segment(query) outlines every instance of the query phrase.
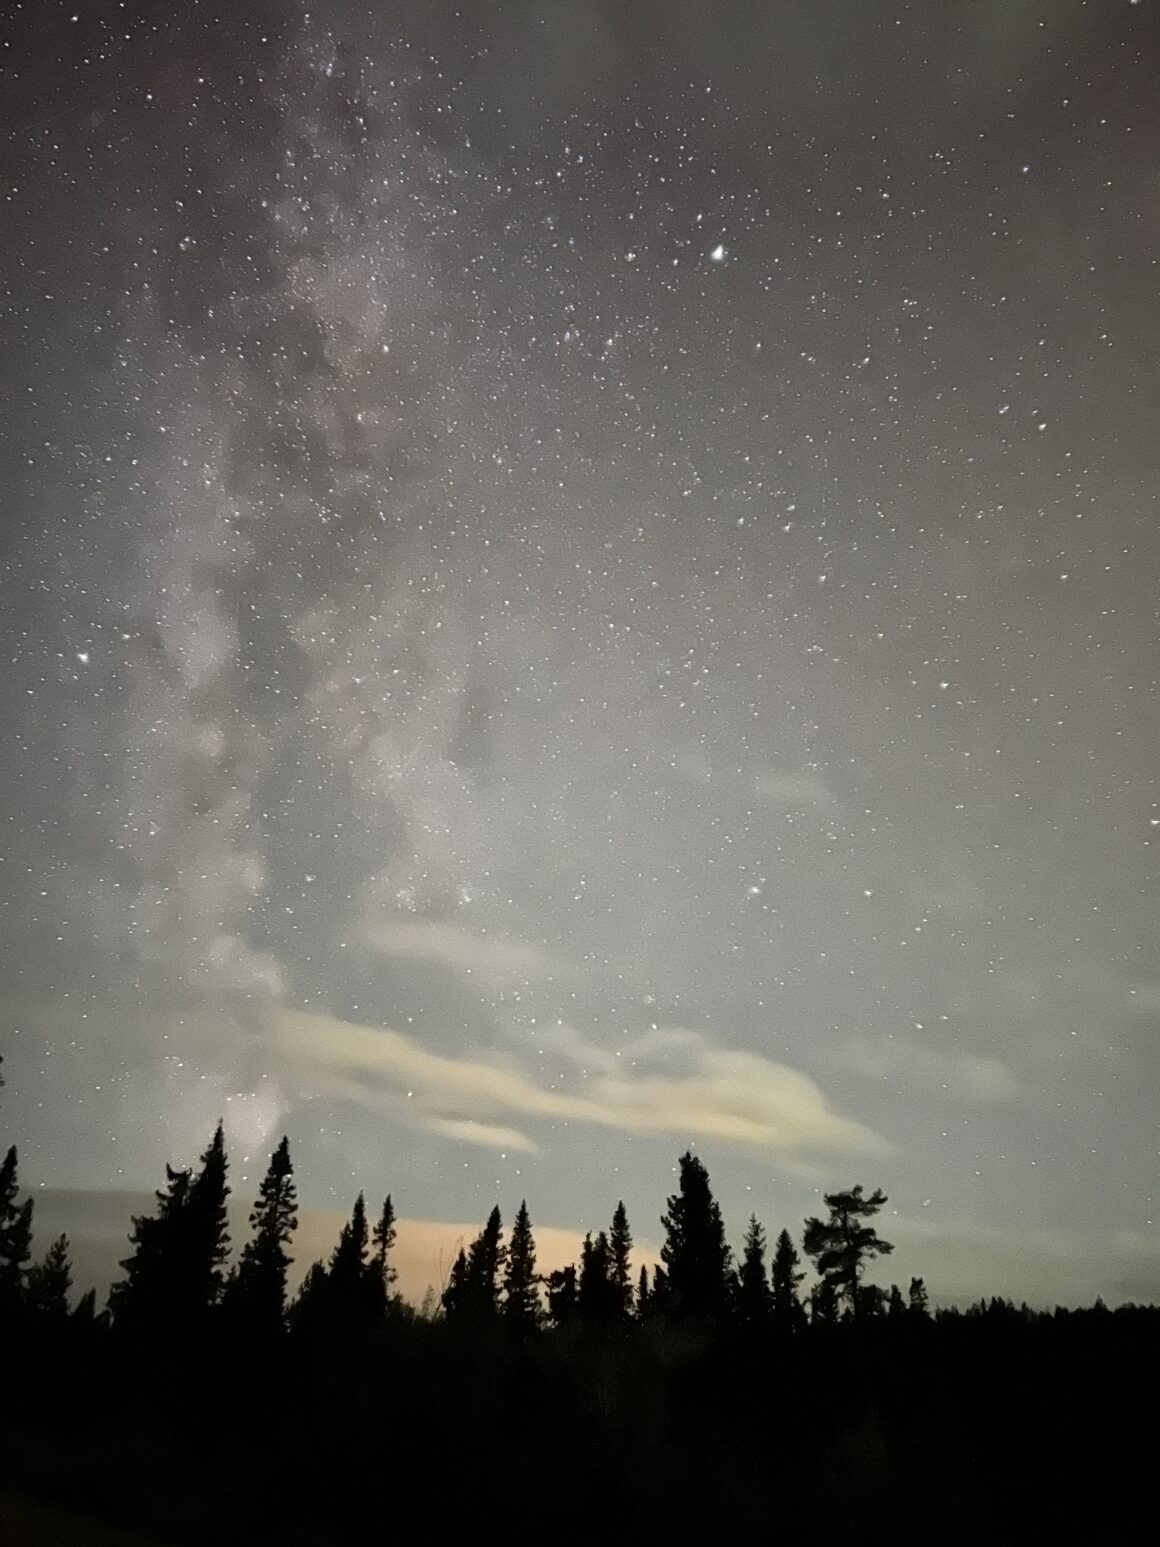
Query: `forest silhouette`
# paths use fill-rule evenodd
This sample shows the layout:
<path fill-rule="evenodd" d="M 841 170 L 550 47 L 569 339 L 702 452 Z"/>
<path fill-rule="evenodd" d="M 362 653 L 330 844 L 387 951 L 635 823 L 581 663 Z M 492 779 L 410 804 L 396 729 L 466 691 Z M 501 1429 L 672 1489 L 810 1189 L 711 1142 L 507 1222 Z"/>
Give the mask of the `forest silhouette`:
<path fill-rule="evenodd" d="M 735 1257 L 703 1161 L 686 1151 L 663 1215 L 660 1264 L 634 1267 L 632 1227 L 620 1201 L 606 1230 L 585 1236 L 577 1263 L 542 1274 L 526 1201 L 507 1232 L 498 1206 L 418 1308 L 396 1291 L 396 1210 L 389 1194 L 372 1217 L 361 1192 L 329 1258 L 311 1264 L 294 1295 L 288 1289 L 298 1202 L 288 1139 L 274 1148 L 238 1251 L 227 1230 L 228 1158 L 220 1124 L 194 1169 L 168 1167 L 151 1213 L 133 1218 L 121 1274 L 100 1311 L 91 1289 L 73 1303 L 68 1239 L 61 1237 L 33 1260 L 33 1202 L 21 1194 L 15 1147 L 0 1165 L 0 1541 L 338 1543 L 374 1534 L 544 1533 L 557 1540 L 783 1540 L 790 1531 L 816 1541 L 1126 1540 L 1149 1488 L 1152 1431 L 1135 1402 L 1156 1366 L 1160 1312 L 1154 1306 L 1038 1311 L 998 1298 L 932 1310 L 921 1278 L 883 1290 L 865 1271 L 893 1251 L 874 1223 L 887 1199 L 858 1185 L 825 1195 L 825 1215 L 804 1220 L 799 1246 L 785 1227 L 772 1243 L 754 1214 Z M 30 1527 L 34 1504 L 53 1524 Z"/>

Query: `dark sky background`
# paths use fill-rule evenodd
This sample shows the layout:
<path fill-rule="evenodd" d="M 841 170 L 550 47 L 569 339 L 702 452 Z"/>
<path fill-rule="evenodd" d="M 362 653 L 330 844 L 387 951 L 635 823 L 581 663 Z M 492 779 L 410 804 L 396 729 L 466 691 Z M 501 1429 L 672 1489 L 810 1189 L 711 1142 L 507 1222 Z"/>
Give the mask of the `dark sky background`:
<path fill-rule="evenodd" d="M 169 6 L 40 2 L 9 20 L 0 62 L 0 457 L 2 608 L 0 1127 L 50 1220 L 71 1191 L 152 1189 L 166 1160 L 192 1162 L 223 1113 L 242 1197 L 286 1130 L 307 1203 L 346 1211 L 360 1186 L 419 1221 L 481 1221 L 494 1201 L 562 1229 L 600 1227 L 623 1196 L 638 1237 L 655 1245 L 677 1153 L 692 1144 L 706 1161 L 736 1241 L 752 1208 L 774 1231 L 820 1209 L 820 1191 L 861 1181 L 888 1191 L 889 1278 L 922 1272 L 938 1296 L 1010 1293 L 1040 1301 L 1160 1297 L 1157 1209 L 1160 964 L 1157 953 L 1160 282 L 1160 19 L 1130 0 L 563 4 Z"/>

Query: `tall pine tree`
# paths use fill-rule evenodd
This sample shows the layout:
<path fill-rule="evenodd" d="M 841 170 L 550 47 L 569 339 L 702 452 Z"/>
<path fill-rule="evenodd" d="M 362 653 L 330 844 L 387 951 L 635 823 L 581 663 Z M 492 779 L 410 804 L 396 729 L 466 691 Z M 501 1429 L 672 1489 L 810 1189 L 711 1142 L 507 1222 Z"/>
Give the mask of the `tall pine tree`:
<path fill-rule="evenodd" d="M 497 1205 L 492 1210 L 484 1227 L 466 1252 L 461 1248 L 452 1270 L 448 1285 L 442 1297 L 444 1308 L 450 1320 L 484 1321 L 494 1316 L 499 1308 L 499 1274 L 506 1256 L 502 1241 L 502 1219 Z"/>
<path fill-rule="evenodd" d="M 228 1191 L 223 1129 L 220 1123 L 196 1173 L 166 1166 L 168 1190 L 156 1193 L 157 1209 L 155 1215 L 134 1217 L 130 1237 L 134 1252 L 120 1263 L 127 1276 L 110 1290 L 109 1307 L 119 1324 L 144 1328 L 171 1325 L 186 1326 L 200 1319 L 218 1302 L 224 1283 L 224 1266 L 229 1250 L 226 1205 Z"/>
<path fill-rule="evenodd" d="M 803 1244 L 807 1255 L 814 1259 L 817 1270 L 836 1295 L 844 1297 L 850 1316 L 861 1316 L 867 1308 L 859 1292 L 860 1279 L 866 1260 L 893 1252 L 892 1244 L 881 1239 L 872 1225 L 865 1223 L 876 1215 L 887 1200 L 881 1189 L 866 1197 L 860 1184 L 847 1191 L 823 1195 L 830 1215 L 825 1221 L 812 1217 L 806 1220 Z"/>
<path fill-rule="evenodd" d="M 708 1172 L 700 1159 L 687 1152 L 679 1158 L 679 1190 L 668 1199 L 668 1210 L 661 1220 L 666 1236 L 660 1254 L 667 1268 L 668 1286 L 673 1313 L 706 1322 L 721 1318 L 728 1306 L 730 1256 L 720 1209 L 712 1194 Z"/>
<path fill-rule="evenodd" d="M 517 1332 L 524 1333 L 535 1328 L 539 1312 L 539 1295 L 536 1268 L 536 1253 L 530 1218 L 525 1200 L 521 1204 L 515 1218 L 508 1246 L 503 1280 L 504 1292 L 503 1312 L 507 1321 Z"/>
<path fill-rule="evenodd" d="M 737 1276 L 737 1310 L 741 1321 L 751 1327 L 763 1325 L 768 1321 L 771 1307 L 771 1297 L 765 1262 L 767 1246 L 765 1230 L 755 1215 L 751 1215 L 744 1240 L 742 1258 Z"/>
<path fill-rule="evenodd" d="M 397 1237 L 396 1219 L 391 1195 L 387 1194 L 382 1210 L 372 1232 L 372 1251 L 368 1269 L 370 1285 L 370 1298 L 373 1310 L 383 1313 L 391 1306 L 392 1288 L 397 1279 L 397 1270 L 391 1258 Z"/>
<path fill-rule="evenodd" d="M 63 1319 L 69 1312 L 68 1296 L 73 1283 L 68 1236 L 62 1233 L 49 1247 L 43 1259 L 29 1269 L 26 1294 L 28 1306 L 35 1314 Z"/>
<path fill-rule="evenodd" d="M 12 1145 L 0 1166 L 0 1306 L 17 1304 L 23 1297 L 27 1267 L 31 1254 L 33 1202 L 30 1197 L 18 1203 L 19 1186 L 16 1146 Z"/>
<path fill-rule="evenodd" d="M 795 1329 L 804 1323 L 804 1313 L 798 1292 L 805 1275 L 799 1270 L 800 1257 L 787 1230 L 783 1228 L 776 1241 L 771 1274 L 771 1291 L 774 1321 L 783 1330 Z"/>
<path fill-rule="evenodd" d="M 364 1194 L 360 1191 L 356 1199 L 350 1219 L 342 1228 L 328 1265 L 327 1281 L 331 1306 L 345 1316 L 358 1313 L 367 1308 L 368 1292 L 367 1263 L 369 1248 L 369 1230 L 366 1213 Z"/>
<path fill-rule="evenodd" d="M 249 1217 L 252 1234 L 243 1247 L 237 1273 L 231 1284 L 228 1298 L 231 1306 L 251 1327 L 274 1331 L 282 1327 L 285 1313 L 287 1280 L 290 1258 L 287 1248 L 298 1223 L 296 1191 L 288 1140 L 284 1135 L 274 1152 Z"/>
<path fill-rule="evenodd" d="M 227 1200 L 229 1193 L 223 1124 L 219 1122 L 210 1144 L 202 1154 L 200 1166 L 190 1185 L 184 1220 L 186 1238 L 184 1242 L 186 1283 L 189 1308 L 194 1313 L 217 1304 L 225 1282 L 225 1265 L 229 1255 Z"/>
<path fill-rule="evenodd" d="M 610 1255 L 610 1276 L 615 1296 L 618 1314 L 625 1318 L 631 1313 L 633 1297 L 630 1256 L 633 1242 L 624 1201 L 620 1199 L 614 1212 L 609 1239 Z"/>

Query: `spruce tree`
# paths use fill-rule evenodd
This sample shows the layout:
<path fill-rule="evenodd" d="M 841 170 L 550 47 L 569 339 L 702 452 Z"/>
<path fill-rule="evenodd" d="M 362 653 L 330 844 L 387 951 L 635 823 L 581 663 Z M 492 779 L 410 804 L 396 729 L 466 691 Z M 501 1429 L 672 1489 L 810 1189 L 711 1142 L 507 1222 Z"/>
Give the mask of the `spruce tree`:
<path fill-rule="evenodd" d="M 288 1310 L 288 1320 L 291 1330 L 297 1334 L 313 1334 L 324 1324 L 329 1305 L 329 1286 L 326 1266 L 320 1261 L 315 1261 L 308 1268 Z"/>
<path fill-rule="evenodd" d="M 166 1164 L 167 1190 L 155 1193 L 157 1207 L 154 1216 L 133 1216 L 129 1239 L 134 1251 L 119 1263 L 125 1273 L 124 1279 L 113 1284 L 109 1292 L 108 1306 L 118 1326 L 139 1326 L 158 1324 L 179 1313 L 181 1289 L 181 1256 L 176 1244 L 180 1220 L 186 1206 L 192 1177 L 189 1170 L 177 1170 Z"/>
<path fill-rule="evenodd" d="M 27 1265 L 31 1255 L 33 1201 L 30 1196 L 22 1203 L 17 1202 L 19 1192 L 17 1152 L 14 1144 L 9 1149 L 0 1167 L 0 1305 L 17 1303 L 23 1295 Z"/>
<path fill-rule="evenodd" d="M 187 1233 L 185 1245 L 188 1302 L 190 1311 L 196 1313 L 215 1305 L 219 1301 L 225 1278 L 225 1265 L 229 1255 L 227 1201 L 229 1190 L 226 1180 L 228 1165 L 225 1152 L 223 1124 L 219 1122 L 210 1144 L 202 1155 L 200 1168 L 191 1181 L 183 1222 Z"/>
<path fill-rule="evenodd" d="M 397 1235 L 396 1217 L 391 1197 L 388 1193 L 372 1233 L 372 1257 L 370 1267 L 374 1292 L 372 1297 L 376 1305 L 385 1310 L 390 1305 L 392 1288 L 397 1279 L 397 1269 L 390 1257 L 396 1243 Z"/>
<path fill-rule="evenodd" d="M 446 1286 L 440 1296 L 443 1309 L 448 1319 L 454 1321 L 468 1314 L 470 1297 L 469 1289 L 467 1255 L 465 1249 L 461 1246 L 453 1263 Z"/>
<path fill-rule="evenodd" d="M 636 1313 L 638 1318 L 642 1319 L 648 1314 L 650 1296 L 649 1277 L 647 1265 L 642 1263 L 639 1274 L 636 1301 Z"/>
<path fill-rule="evenodd" d="M 499 1207 L 495 1206 L 485 1225 L 466 1252 L 461 1248 L 452 1269 L 448 1285 L 442 1297 L 444 1307 L 449 1319 L 480 1321 L 489 1319 L 496 1314 L 499 1304 L 499 1274 L 506 1256 L 502 1241 L 502 1222 Z"/>
<path fill-rule="evenodd" d="M 614 1212 L 609 1239 L 610 1253 L 610 1276 L 615 1295 L 618 1314 L 625 1318 L 631 1313 L 633 1296 L 632 1289 L 630 1255 L 633 1242 L 624 1201 L 620 1199 Z"/>
<path fill-rule="evenodd" d="M 755 1215 L 751 1215 L 744 1240 L 742 1260 L 737 1275 L 737 1308 L 740 1319 L 748 1326 L 760 1326 L 768 1320 L 771 1307 L 771 1297 L 765 1262 L 767 1246 L 765 1230 Z"/>
<path fill-rule="evenodd" d="M 360 1191 L 356 1199 L 350 1219 L 342 1228 L 329 1262 L 326 1277 L 326 1297 L 328 1309 L 344 1321 L 352 1317 L 360 1317 L 372 1309 L 373 1284 L 368 1272 L 369 1232 L 364 1194 Z"/>
<path fill-rule="evenodd" d="M 226 1159 L 223 1128 L 220 1122 L 195 1174 L 166 1166 L 168 1191 L 157 1193 L 157 1214 L 133 1218 L 130 1240 L 135 1252 L 121 1263 L 127 1276 L 110 1291 L 109 1308 L 124 1325 L 151 1326 L 171 1321 L 184 1326 L 203 1317 L 219 1301 L 224 1283 L 224 1265 L 228 1256 Z"/>
<path fill-rule="evenodd" d="M 252 1234 L 244 1245 L 236 1275 L 231 1282 L 227 1298 L 230 1305 L 251 1326 L 273 1331 L 282 1327 L 286 1307 L 286 1291 L 290 1257 L 287 1248 L 298 1223 L 296 1193 L 288 1139 L 285 1135 L 274 1152 L 249 1217 Z"/>
<path fill-rule="evenodd" d="M 672 1308 L 672 1298 L 670 1280 L 664 1268 L 658 1264 L 654 1266 L 651 1287 L 649 1292 L 647 1305 L 649 1316 L 667 1316 Z"/>
<path fill-rule="evenodd" d="M 799 1269 L 800 1258 L 787 1229 L 782 1229 L 776 1242 L 771 1273 L 771 1290 L 773 1317 L 778 1326 L 786 1330 L 800 1326 L 805 1318 L 798 1291 L 805 1275 Z"/>
<path fill-rule="evenodd" d="M 578 1307 L 581 1317 L 590 1324 L 607 1324 L 616 1319 L 619 1313 L 620 1300 L 613 1278 L 612 1252 L 608 1238 L 604 1231 L 600 1231 L 595 1239 L 588 1232 L 582 1244 L 578 1294 Z"/>
<path fill-rule="evenodd" d="M 908 1311 L 916 1319 L 929 1319 L 929 1307 L 928 1296 L 924 1281 L 921 1277 L 911 1277 L 908 1294 Z"/>
<path fill-rule="evenodd" d="M 666 1265 L 673 1311 L 678 1315 L 708 1322 L 723 1316 L 728 1304 L 730 1255 L 720 1209 L 712 1194 L 707 1170 L 700 1159 L 687 1152 L 679 1158 L 679 1191 L 668 1198 L 668 1210 L 661 1220 L 666 1236 L 660 1255 Z"/>
<path fill-rule="evenodd" d="M 68 1295 L 73 1283 L 72 1276 L 68 1237 L 62 1233 L 49 1247 L 43 1259 L 29 1270 L 26 1297 L 29 1308 L 38 1315 L 64 1318 L 69 1312 Z"/>
<path fill-rule="evenodd" d="M 538 1282 L 535 1263 L 535 1245 L 526 1201 L 522 1201 L 514 1222 L 508 1246 L 503 1281 L 504 1293 L 503 1312 L 510 1325 L 519 1332 L 527 1332 L 535 1326 L 539 1310 Z"/>
<path fill-rule="evenodd" d="M 484 1316 L 491 1316 L 499 1307 L 499 1276 L 506 1254 L 502 1242 L 502 1222 L 499 1207 L 494 1206 L 483 1229 L 470 1248 L 467 1260 L 473 1308 Z"/>

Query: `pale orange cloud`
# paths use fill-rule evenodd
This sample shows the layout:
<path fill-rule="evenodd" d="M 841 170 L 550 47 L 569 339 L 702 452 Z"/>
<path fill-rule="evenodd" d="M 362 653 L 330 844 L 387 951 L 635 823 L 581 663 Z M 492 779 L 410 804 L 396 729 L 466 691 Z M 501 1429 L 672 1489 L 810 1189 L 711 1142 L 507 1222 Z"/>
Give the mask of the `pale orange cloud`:
<path fill-rule="evenodd" d="M 271 1045 L 296 1074 L 300 1088 L 346 1098 L 378 1110 L 389 1103 L 393 1111 L 414 1126 L 503 1148 L 534 1150 L 534 1140 L 509 1120 L 520 1117 L 614 1128 L 632 1134 L 671 1135 L 683 1142 L 716 1139 L 798 1160 L 817 1154 L 880 1156 L 890 1152 L 890 1143 L 867 1127 L 836 1112 L 811 1077 L 758 1054 L 720 1048 L 701 1033 L 684 1028 L 661 1028 L 622 1050 L 639 1056 L 618 1059 L 604 1050 L 589 1048 L 594 1074 L 567 1089 L 547 1087 L 510 1057 L 454 1056 L 433 1051 L 408 1034 L 280 1007 L 268 1011 Z M 575 1037 L 566 1057 L 576 1063 L 587 1045 Z M 681 1070 L 668 1074 L 661 1061 L 667 1051 Z"/>

